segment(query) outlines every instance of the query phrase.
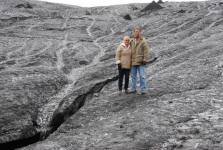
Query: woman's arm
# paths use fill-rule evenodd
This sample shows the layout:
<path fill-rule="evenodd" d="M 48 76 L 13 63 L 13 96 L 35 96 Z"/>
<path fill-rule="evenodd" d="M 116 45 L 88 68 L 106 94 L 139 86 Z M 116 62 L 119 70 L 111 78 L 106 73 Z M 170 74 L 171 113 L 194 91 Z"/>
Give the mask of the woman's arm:
<path fill-rule="evenodd" d="M 116 64 L 120 64 L 121 56 L 121 47 L 119 46 L 116 51 L 116 57 L 115 55 L 116 60 Z"/>

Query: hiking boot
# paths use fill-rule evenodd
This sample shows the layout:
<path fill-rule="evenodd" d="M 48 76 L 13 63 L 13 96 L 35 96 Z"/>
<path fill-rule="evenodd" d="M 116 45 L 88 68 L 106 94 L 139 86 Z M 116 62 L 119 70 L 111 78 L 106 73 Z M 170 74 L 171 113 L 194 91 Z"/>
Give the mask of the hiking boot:
<path fill-rule="evenodd" d="M 117 93 L 119 94 L 117 95 L 121 95 L 122 93 L 122 91 L 120 89 Z"/>
<path fill-rule="evenodd" d="M 129 92 L 127 93 L 136 93 L 136 90 L 132 89 L 127 91 Z"/>
<path fill-rule="evenodd" d="M 147 94 L 146 90 L 143 90 L 139 93 L 142 95 Z"/>
<path fill-rule="evenodd" d="M 125 89 L 125 93 L 128 94 L 130 90 L 127 89 L 126 91 Z"/>

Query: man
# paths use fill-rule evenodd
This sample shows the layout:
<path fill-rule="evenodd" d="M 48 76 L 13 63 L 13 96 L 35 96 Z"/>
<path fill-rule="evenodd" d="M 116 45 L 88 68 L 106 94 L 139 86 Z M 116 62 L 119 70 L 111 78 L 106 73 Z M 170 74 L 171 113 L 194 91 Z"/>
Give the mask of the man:
<path fill-rule="evenodd" d="M 132 80 L 132 89 L 128 92 L 131 93 L 136 93 L 137 76 L 137 72 L 139 72 L 140 80 L 140 84 L 141 94 L 145 94 L 146 92 L 146 81 L 145 77 L 146 77 L 145 71 L 145 67 L 147 60 L 148 62 L 149 52 L 149 47 L 147 41 L 143 38 L 142 37 L 140 33 L 140 28 L 138 27 L 136 27 L 134 31 L 134 39 L 131 40 L 130 44 L 132 48 L 132 52 L 131 65 L 132 65 L 131 69 L 132 75 L 131 74 Z"/>

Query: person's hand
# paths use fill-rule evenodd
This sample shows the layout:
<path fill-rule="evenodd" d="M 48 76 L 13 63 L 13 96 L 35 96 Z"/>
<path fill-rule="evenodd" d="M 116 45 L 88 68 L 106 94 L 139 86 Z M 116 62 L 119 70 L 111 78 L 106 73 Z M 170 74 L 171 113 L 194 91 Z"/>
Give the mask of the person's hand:
<path fill-rule="evenodd" d="M 142 60 L 141 65 L 146 65 L 146 63 L 147 62 L 143 61 Z"/>
<path fill-rule="evenodd" d="M 121 70 L 121 64 L 118 64 L 118 70 Z"/>
<path fill-rule="evenodd" d="M 116 60 L 116 64 L 120 64 L 121 63 L 119 59 L 117 62 Z"/>

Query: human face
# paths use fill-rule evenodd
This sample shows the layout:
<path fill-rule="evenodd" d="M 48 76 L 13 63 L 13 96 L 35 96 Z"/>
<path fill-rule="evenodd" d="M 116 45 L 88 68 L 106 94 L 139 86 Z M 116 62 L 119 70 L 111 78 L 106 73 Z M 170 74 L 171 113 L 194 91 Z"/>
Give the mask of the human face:
<path fill-rule="evenodd" d="M 129 44 L 129 39 L 127 38 L 124 39 L 124 43 L 127 47 Z"/>
<path fill-rule="evenodd" d="M 135 38 L 139 38 L 140 36 L 140 30 L 139 29 L 135 29 L 134 34 Z"/>

